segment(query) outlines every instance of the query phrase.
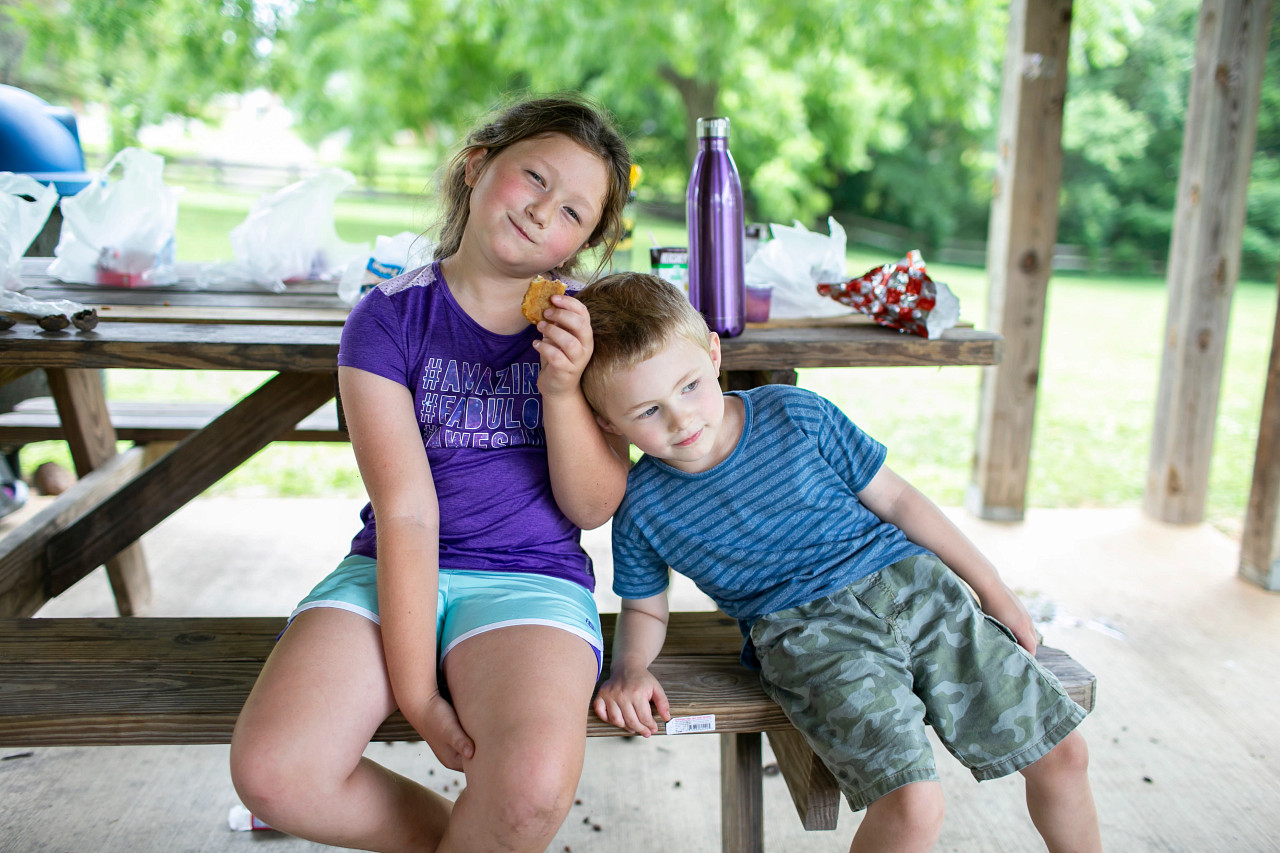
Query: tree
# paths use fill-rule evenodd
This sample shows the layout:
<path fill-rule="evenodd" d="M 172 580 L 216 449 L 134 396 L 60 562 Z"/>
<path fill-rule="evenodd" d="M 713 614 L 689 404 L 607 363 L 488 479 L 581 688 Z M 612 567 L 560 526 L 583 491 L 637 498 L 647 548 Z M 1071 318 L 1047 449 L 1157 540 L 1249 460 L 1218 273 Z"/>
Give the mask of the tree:
<path fill-rule="evenodd" d="M 743 176 L 749 206 L 758 217 L 808 220 L 830 209 L 829 189 L 838 173 L 870 167 L 869 149 L 902 144 L 909 109 L 978 126 L 987 118 L 989 95 L 973 96 L 993 80 L 1003 32 L 996 0 L 916 0 L 895 4 L 851 4 L 837 0 L 800 0 L 787 4 L 760 4 L 737 0 L 653 0 L 647 4 L 551 0 L 470 4 L 453 0 L 309 0 L 286 22 L 272 62 L 305 126 L 318 135 L 347 128 L 355 145 L 369 147 L 411 127 L 429 141 L 451 142 L 461 119 L 481 112 L 506 92 L 578 89 L 595 96 L 617 114 L 646 173 L 645 190 L 673 198 L 682 195 L 691 161 L 696 117 L 723 114 L 733 119 L 731 145 Z"/>
<path fill-rule="evenodd" d="M 215 3 L 194 3 L 183 0 L 20 0 L 5 8 L 13 23 L 6 29 L 19 29 L 25 36 L 25 49 L 15 83 L 51 100 L 99 102 L 108 106 L 112 151 L 136 142 L 139 128 L 171 115 L 200 116 L 216 94 L 249 90 L 259 81 L 262 67 L 260 45 L 273 34 L 274 21 L 269 7 L 249 0 L 221 0 Z"/>

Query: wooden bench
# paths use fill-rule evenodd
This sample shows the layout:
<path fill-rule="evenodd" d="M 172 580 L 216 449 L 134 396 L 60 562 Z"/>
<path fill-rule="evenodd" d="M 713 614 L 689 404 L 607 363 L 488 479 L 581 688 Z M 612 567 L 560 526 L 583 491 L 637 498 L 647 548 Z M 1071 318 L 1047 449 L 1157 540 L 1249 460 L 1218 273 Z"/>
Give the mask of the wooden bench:
<path fill-rule="evenodd" d="M 237 715 L 286 620 L 275 617 L 234 617 L 226 618 L 150 618 L 0 619 L 0 747 L 228 743 Z M 722 848 L 726 851 L 763 850 L 762 733 L 767 736 L 804 827 L 812 830 L 835 829 L 840 795 L 834 779 L 759 686 L 757 675 L 737 662 L 741 637 L 735 621 L 719 612 L 672 612 L 666 644 L 652 669 L 665 688 L 674 718 L 714 716 L 713 732 L 721 735 Z M 1040 658 L 1080 705 L 1092 709 L 1096 679 L 1061 651 L 1041 647 Z M 374 739 L 384 741 L 420 739 L 397 711 L 382 725 Z M 587 714 L 589 736 L 618 736 L 627 734 Z M 603 614 L 606 649 L 611 646 L 615 615 Z"/>
<path fill-rule="evenodd" d="M 117 439 L 142 445 L 178 442 L 205 426 L 224 411 L 228 404 L 196 402 L 146 402 L 108 401 L 108 408 Z M 53 399 L 47 396 L 30 398 L 17 404 L 12 411 L 0 415 L 0 447 L 20 447 L 25 444 L 43 441 L 63 440 L 65 436 Z M 331 402 L 322 406 L 291 429 L 277 437 L 279 441 L 302 442 L 345 442 L 349 438 L 339 423 L 336 405 Z"/>

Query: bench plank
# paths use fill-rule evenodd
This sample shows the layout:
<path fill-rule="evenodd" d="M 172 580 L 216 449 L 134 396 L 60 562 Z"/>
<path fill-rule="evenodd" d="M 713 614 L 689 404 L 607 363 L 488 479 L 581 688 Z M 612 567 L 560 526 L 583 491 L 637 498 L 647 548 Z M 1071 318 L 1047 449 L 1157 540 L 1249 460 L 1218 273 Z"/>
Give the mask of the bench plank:
<path fill-rule="evenodd" d="M 210 743 L 227 743 L 238 712 L 286 621 L 280 617 L 214 617 L 210 618 L 156 618 L 0 619 L 0 746 Z M 735 622 L 721 613 L 673 613 L 667 646 L 652 667 L 665 688 L 675 716 L 715 714 L 717 733 L 793 731 L 785 716 L 760 688 L 756 674 L 737 664 L 738 633 Z M 1054 671 L 1075 701 L 1091 710 L 1096 679 L 1063 652 L 1042 646 L 1041 662 Z M 378 740 L 417 740 L 417 736 L 397 712 L 378 731 Z M 592 717 L 587 728 L 590 736 L 615 736 L 623 732 Z M 615 614 L 602 614 L 607 646 L 611 639 Z M 187 730 L 173 724 L 188 716 L 199 723 Z"/>
<path fill-rule="evenodd" d="M 108 411 L 117 439 L 142 444 L 180 441 L 206 426 L 228 408 L 230 404 L 211 402 L 164 402 L 108 401 Z M 42 441 L 65 440 L 65 434 L 51 397 L 37 397 L 22 401 L 11 411 L 0 415 L 0 446 L 17 446 Z M 349 435 L 339 427 L 336 404 L 326 403 L 290 429 L 278 435 L 274 440 L 293 442 L 346 442 Z"/>
<path fill-rule="evenodd" d="M 228 744 L 238 714 L 287 620 L 281 617 L 169 618 L 0 619 L 0 747 L 77 746 L 133 744 Z M 667 693 L 673 717 L 715 714 L 715 733 L 720 734 L 723 850 L 762 850 L 761 732 L 767 733 L 798 814 L 806 830 L 835 829 L 840 795 L 835 779 L 760 687 L 758 676 L 738 663 L 741 636 L 736 621 L 718 612 L 672 612 L 667 641 L 652 669 Z M 1074 700 L 1092 709 L 1095 678 L 1063 652 L 1041 646 L 1040 660 L 1060 678 Z M 397 711 L 378 729 L 375 741 L 419 740 L 418 735 Z M 626 736 L 627 732 L 599 721 L 587 711 L 589 736 Z M 601 614 L 607 649 L 611 644 L 617 614 Z"/>

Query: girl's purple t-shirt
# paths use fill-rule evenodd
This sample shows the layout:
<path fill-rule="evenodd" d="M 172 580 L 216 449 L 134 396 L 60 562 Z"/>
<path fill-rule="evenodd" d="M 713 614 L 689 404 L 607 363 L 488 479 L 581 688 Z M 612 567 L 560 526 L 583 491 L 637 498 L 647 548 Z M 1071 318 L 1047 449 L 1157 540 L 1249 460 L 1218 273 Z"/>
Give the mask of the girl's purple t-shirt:
<path fill-rule="evenodd" d="M 406 385 L 413 394 L 418 423 L 437 492 L 440 517 L 440 568 L 535 573 L 571 580 L 594 590 L 592 563 L 580 545 L 580 530 L 561 513 L 551 492 L 540 392 L 536 389 L 541 361 L 531 343 L 539 336 L 534 326 L 514 335 L 495 334 L 478 325 L 454 300 L 437 262 L 389 280 L 367 293 L 353 309 L 342 332 L 338 365 L 364 370 Z M 376 558 L 376 529 L 371 504 L 360 512 L 365 527 L 353 538 L 350 553 Z"/>

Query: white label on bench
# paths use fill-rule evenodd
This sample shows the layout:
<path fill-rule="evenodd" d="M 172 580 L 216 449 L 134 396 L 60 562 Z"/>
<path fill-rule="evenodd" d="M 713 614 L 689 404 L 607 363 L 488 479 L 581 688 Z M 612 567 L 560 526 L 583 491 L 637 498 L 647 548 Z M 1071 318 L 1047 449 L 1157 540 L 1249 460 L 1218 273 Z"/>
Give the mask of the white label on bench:
<path fill-rule="evenodd" d="M 715 728 L 715 714 L 674 718 L 667 722 L 665 728 L 666 734 L 670 735 L 713 732 Z"/>

